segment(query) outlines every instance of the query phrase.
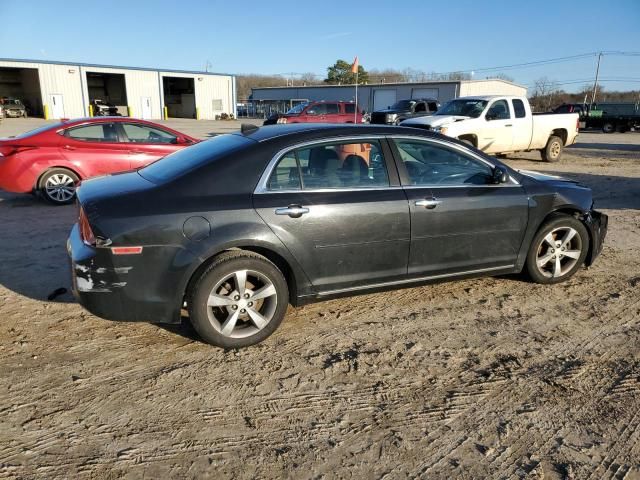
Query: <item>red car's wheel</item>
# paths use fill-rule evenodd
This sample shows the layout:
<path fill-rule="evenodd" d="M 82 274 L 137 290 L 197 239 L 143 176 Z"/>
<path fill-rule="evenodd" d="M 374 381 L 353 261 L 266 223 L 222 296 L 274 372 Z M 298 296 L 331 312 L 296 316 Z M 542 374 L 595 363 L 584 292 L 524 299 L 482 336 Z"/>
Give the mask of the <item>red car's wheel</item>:
<path fill-rule="evenodd" d="M 69 170 L 61 168 L 56 168 L 48 171 L 41 177 L 38 190 L 47 201 L 55 205 L 62 205 L 71 203 L 75 198 L 76 185 L 79 179 L 75 173 Z"/>

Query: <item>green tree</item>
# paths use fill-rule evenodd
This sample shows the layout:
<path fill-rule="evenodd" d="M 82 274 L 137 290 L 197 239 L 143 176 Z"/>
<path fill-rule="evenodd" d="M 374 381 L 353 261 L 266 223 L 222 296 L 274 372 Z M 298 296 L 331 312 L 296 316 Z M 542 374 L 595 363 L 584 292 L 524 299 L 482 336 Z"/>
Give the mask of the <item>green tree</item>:
<path fill-rule="evenodd" d="M 327 77 L 323 82 L 334 85 L 353 85 L 356 81 L 356 74 L 351 72 L 352 64 L 339 58 L 334 65 L 327 68 L 328 72 Z M 360 64 L 358 67 L 358 84 L 365 84 L 369 82 L 368 73 Z"/>

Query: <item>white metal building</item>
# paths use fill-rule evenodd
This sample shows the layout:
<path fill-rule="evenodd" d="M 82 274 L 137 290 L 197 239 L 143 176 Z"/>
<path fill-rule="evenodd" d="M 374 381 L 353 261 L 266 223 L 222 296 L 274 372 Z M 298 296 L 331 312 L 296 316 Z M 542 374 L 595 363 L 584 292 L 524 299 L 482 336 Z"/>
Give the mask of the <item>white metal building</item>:
<path fill-rule="evenodd" d="M 486 79 L 481 80 L 438 81 L 415 83 L 395 83 L 358 85 L 358 104 L 360 108 L 368 112 L 385 108 L 400 100 L 422 98 L 434 98 L 443 103 L 457 97 L 477 95 L 513 95 L 526 96 L 527 88 L 501 79 Z M 275 87 L 253 88 L 251 100 L 254 104 L 262 102 L 275 104 L 281 102 L 297 103 L 301 101 L 353 101 L 355 97 L 355 89 L 353 85 L 338 86 L 334 85 L 320 85 L 318 86 L 290 87 Z"/>
<path fill-rule="evenodd" d="M 90 104 L 96 99 L 116 106 L 121 114 L 147 119 L 159 119 L 167 117 L 214 119 L 223 113 L 236 115 L 236 80 L 235 75 L 193 71 L 167 70 L 86 64 L 81 63 L 32 60 L 0 59 L 0 97 L 14 97 L 23 101 L 32 115 L 55 119 L 85 117 L 91 114 Z"/>

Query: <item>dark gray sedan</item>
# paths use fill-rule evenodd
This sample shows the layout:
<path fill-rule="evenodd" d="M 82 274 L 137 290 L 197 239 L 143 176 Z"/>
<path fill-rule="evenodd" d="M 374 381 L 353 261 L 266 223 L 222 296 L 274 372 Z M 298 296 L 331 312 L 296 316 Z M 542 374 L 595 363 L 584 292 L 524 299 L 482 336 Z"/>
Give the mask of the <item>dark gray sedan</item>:
<path fill-rule="evenodd" d="M 261 341 L 273 333 L 284 318 L 288 304 L 298 305 L 342 295 L 401 288 L 432 281 L 473 276 L 516 273 L 525 270 L 533 281 L 549 285 L 566 280 L 599 255 L 607 227 L 607 216 L 593 210 L 592 194 L 589 188 L 565 179 L 515 170 L 459 141 L 421 130 L 401 127 L 297 124 L 262 127 L 245 126 L 239 133 L 222 135 L 170 155 L 140 170 L 84 181 L 78 190 L 79 218 L 68 241 L 75 292 L 81 303 L 96 315 L 113 320 L 179 323 L 185 308 L 196 331 L 209 343 L 224 347 L 244 347 Z"/>

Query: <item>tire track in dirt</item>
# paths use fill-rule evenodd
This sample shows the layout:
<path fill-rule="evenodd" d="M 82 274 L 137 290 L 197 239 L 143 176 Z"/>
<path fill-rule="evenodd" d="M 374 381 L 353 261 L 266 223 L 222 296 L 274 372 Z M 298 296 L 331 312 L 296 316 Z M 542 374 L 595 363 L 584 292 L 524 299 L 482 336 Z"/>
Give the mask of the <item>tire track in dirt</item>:
<path fill-rule="evenodd" d="M 551 357 L 556 357 L 562 352 L 579 352 L 593 345 L 606 333 L 612 334 L 635 322 L 640 322 L 637 316 L 632 314 L 624 324 L 611 326 L 607 320 L 620 316 L 624 320 L 624 311 L 639 304 L 640 299 L 634 301 L 629 305 L 620 306 L 615 312 L 605 312 L 603 316 L 605 326 L 601 327 L 597 332 L 581 342 L 570 345 L 562 342 L 544 356 Z M 477 404 L 473 405 L 471 409 L 467 410 L 463 418 L 468 418 L 470 414 L 480 410 L 485 414 L 499 409 L 501 405 L 493 405 L 494 402 L 500 402 L 502 398 L 511 395 L 510 403 L 513 403 L 513 398 L 519 399 L 521 405 L 525 397 L 530 397 L 535 393 L 530 386 L 527 392 L 523 391 L 521 387 L 512 382 L 494 396 L 487 396 L 487 403 L 483 404 L 481 410 Z M 455 447 L 451 448 L 451 444 L 441 447 L 436 453 L 437 457 L 434 462 L 425 463 L 413 474 L 411 478 L 419 478 L 431 471 L 469 438 L 465 434 L 461 434 L 456 430 L 451 430 L 457 433 L 457 439 L 452 443 Z M 481 424 L 482 416 L 475 416 L 473 424 Z M 440 443 L 450 439 L 440 435 L 436 441 Z M 494 471 L 502 471 L 492 461 L 488 467 L 495 467 Z M 521 375 L 523 371 L 515 372 L 516 376 Z"/>

